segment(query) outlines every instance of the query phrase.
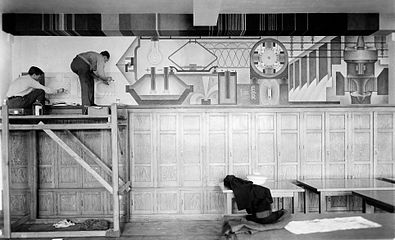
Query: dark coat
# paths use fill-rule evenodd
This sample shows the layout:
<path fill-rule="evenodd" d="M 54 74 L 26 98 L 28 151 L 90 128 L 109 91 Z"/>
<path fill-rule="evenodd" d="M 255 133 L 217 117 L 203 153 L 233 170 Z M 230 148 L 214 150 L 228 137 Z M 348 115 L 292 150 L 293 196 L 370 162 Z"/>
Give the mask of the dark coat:
<path fill-rule="evenodd" d="M 255 185 L 252 181 L 248 181 L 234 176 L 235 175 L 227 175 L 224 180 L 224 186 L 232 190 L 233 190 L 238 208 L 238 210 L 246 209 L 247 213 L 253 214 L 267 210 L 271 210 L 271 203 L 274 203 L 269 189 L 265 187 L 259 185 Z"/>

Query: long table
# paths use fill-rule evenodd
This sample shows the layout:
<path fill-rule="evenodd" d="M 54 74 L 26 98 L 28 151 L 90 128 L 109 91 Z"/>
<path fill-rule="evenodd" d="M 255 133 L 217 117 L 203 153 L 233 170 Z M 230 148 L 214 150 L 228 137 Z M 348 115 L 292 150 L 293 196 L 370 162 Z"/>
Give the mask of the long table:
<path fill-rule="evenodd" d="M 395 213 L 395 191 L 389 191 L 391 190 L 386 191 L 376 190 L 362 190 L 358 191 L 352 191 L 352 194 L 358 196 L 362 198 L 362 212 L 366 214 L 367 205 L 371 205 L 391 213 Z"/>
<path fill-rule="evenodd" d="M 361 178 L 359 179 L 303 179 L 297 180 L 298 184 L 307 190 L 318 194 L 320 199 L 319 204 L 319 213 L 322 213 L 322 209 L 326 202 L 326 196 L 334 196 L 351 195 L 352 191 L 363 190 L 395 190 L 395 185 L 391 183 L 372 178 L 367 178 L 365 179 Z"/>
<path fill-rule="evenodd" d="M 308 208 L 306 199 L 305 190 L 297 186 L 291 182 L 287 180 L 282 180 L 278 181 L 268 181 L 261 185 L 270 189 L 271 194 L 273 198 L 283 198 L 287 197 L 292 198 L 292 212 L 294 212 L 295 202 L 298 202 L 298 193 L 304 193 L 304 211 L 306 214 L 306 209 Z M 225 215 L 232 215 L 232 198 L 235 198 L 232 190 L 224 186 L 222 181 L 219 186 L 225 195 Z"/>

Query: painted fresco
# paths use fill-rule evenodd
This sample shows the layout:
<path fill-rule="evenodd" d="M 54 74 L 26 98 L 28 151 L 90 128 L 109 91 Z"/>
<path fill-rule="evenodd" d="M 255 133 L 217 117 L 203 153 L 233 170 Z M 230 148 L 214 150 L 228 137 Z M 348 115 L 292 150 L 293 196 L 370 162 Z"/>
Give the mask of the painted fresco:
<path fill-rule="evenodd" d="M 228 39 L 152 39 L 142 39 L 136 38 L 119 61 L 117 65 L 129 84 L 126 88 L 130 90 L 138 87 L 147 91 L 139 93 L 156 100 L 153 104 L 167 100 L 172 97 L 165 94 L 181 95 L 185 94 L 184 89 L 180 89 L 179 85 L 191 86 L 191 92 L 185 97 L 171 104 L 196 105 L 220 104 L 245 105 L 262 105 L 303 104 L 388 104 L 388 49 L 385 37 L 377 36 L 277 36 L 271 37 Z M 169 77 L 167 84 L 167 93 L 163 89 L 156 91 L 152 86 L 162 86 L 166 73 Z M 160 54 L 160 57 L 151 58 L 153 53 Z M 156 79 L 160 80 L 161 84 L 155 84 Z M 144 83 L 150 86 L 144 88 Z M 168 74 L 163 70 L 168 69 Z"/>

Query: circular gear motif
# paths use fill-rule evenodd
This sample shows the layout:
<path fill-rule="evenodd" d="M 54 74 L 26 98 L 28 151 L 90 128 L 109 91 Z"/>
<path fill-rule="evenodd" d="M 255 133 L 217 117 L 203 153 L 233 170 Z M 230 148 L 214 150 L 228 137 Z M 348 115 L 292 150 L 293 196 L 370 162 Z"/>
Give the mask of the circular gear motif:
<path fill-rule="evenodd" d="M 287 51 L 285 47 L 282 43 L 275 39 L 270 38 L 266 38 L 261 40 L 254 45 L 250 53 L 250 64 L 252 69 L 259 75 L 263 77 L 268 77 L 272 78 L 277 76 L 281 74 L 286 68 L 288 63 L 288 58 Z"/>

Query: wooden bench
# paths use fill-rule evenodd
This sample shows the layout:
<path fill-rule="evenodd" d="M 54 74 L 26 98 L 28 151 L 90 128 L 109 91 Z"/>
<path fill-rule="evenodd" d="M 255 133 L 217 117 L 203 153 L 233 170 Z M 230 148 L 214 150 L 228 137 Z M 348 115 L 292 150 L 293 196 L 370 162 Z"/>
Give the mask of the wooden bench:
<path fill-rule="evenodd" d="M 294 213 L 295 206 L 295 202 L 298 203 L 298 195 L 301 191 L 304 196 L 304 213 L 306 213 L 307 205 L 306 197 L 306 193 L 304 189 L 297 186 L 291 182 L 286 180 L 282 180 L 278 181 L 269 181 L 265 182 L 262 186 L 270 189 L 273 198 L 285 198 L 287 197 L 292 198 L 292 213 Z M 234 197 L 233 191 L 229 188 L 225 187 L 222 181 L 219 186 L 225 195 L 225 215 L 232 215 L 232 200 Z"/>

